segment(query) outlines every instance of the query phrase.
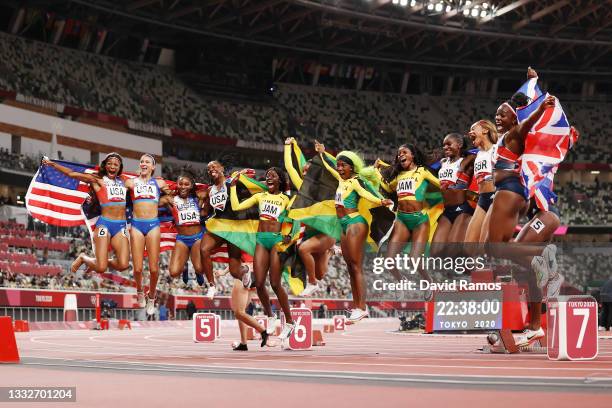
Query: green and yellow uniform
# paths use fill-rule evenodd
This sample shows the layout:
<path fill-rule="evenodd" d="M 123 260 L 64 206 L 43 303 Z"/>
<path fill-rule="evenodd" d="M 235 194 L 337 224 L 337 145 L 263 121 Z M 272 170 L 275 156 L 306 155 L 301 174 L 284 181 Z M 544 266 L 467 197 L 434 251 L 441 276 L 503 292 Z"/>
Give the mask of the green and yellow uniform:
<path fill-rule="evenodd" d="M 236 186 L 231 186 L 230 198 L 232 210 L 237 211 L 244 210 L 252 207 L 258 204 L 259 214 L 259 220 L 273 220 L 278 222 L 282 222 L 285 216 L 286 210 L 289 204 L 290 200 L 284 193 L 272 194 L 268 192 L 260 192 L 255 194 L 242 202 L 239 202 L 236 190 Z M 279 232 L 257 232 L 256 237 L 256 242 L 270 250 L 277 244 L 282 241 L 282 234 Z"/>

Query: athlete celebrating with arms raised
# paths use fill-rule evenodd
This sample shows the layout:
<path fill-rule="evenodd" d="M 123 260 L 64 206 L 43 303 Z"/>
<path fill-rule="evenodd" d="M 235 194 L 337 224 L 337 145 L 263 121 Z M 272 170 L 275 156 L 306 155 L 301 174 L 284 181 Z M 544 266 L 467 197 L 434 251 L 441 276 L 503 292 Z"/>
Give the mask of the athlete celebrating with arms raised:
<path fill-rule="evenodd" d="M 336 170 L 330 165 L 324 155 L 325 151 L 324 145 L 316 142 L 315 149 L 320 155 L 325 168 L 338 180 L 338 186 L 335 197 L 336 214 L 342 226 L 341 245 L 342 253 L 348 268 L 352 292 L 354 307 L 348 319 L 349 322 L 354 323 L 368 317 L 369 313 L 366 304 L 365 278 L 363 272 L 364 245 L 365 245 L 369 228 L 366 220 L 358 211 L 359 200 L 364 199 L 376 204 L 385 206 L 393 204 L 392 200 L 380 198 L 370 192 L 363 187 L 359 179 L 359 175 L 364 166 L 363 160 L 354 152 L 346 151 L 340 152 L 336 158 Z"/>
<path fill-rule="evenodd" d="M 43 165 L 50 166 L 64 174 L 81 182 L 89 184 L 101 206 L 101 215 L 98 219 L 94 231 L 94 244 L 95 258 L 89 257 L 81 253 L 72 264 L 71 271 L 76 272 L 84 262 L 89 269 L 104 273 L 109 265 L 116 270 L 121 271 L 129 268 L 129 243 L 126 228 L 126 202 L 127 190 L 122 178 L 123 164 L 122 157 L 116 153 L 109 153 L 101 163 L 97 174 L 75 172 L 70 169 L 52 161 L 45 157 L 42 161 Z M 108 258 L 109 243 L 115 254 L 115 258 Z"/>
<path fill-rule="evenodd" d="M 254 273 L 258 296 L 268 317 L 273 317 L 270 304 L 270 300 L 265 285 L 266 278 L 269 272 L 271 286 L 276 295 L 285 316 L 286 323 L 279 337 L 286 340 L 291 334 L 295 326 L 291 316 L 288 296 L 281 283 L 281 267 L 277 244 L 283 241 L 281 230 L 282 222 L 285 216 L 287 207 L 290 199 L 281 191 L 286 191 L 288 187 L 287 179 L 281 169 L 273 167 L 266 171 L 266 183 L 268 191 L 257 193 L 242 202 L 239 202 L 236 187 L 239 175 L 232 180 L 230 195 L 231 206 L 234 211 L 246 210 L 258 204 L 259 212 L 259 224 L 256 236 L 256 244 L 254 260 Z M 276 323 L 274 318 L 271 323 Z"/>
<path fill-rule="evenodd" d="M 130 233 L 130 238 L 134 276 L 136 282 L 138 306 L 145 307 L 148 315 L 155 314 L 155 305 L 156 289 L 159 276 L 160 230 L 160 222 L 158 216 L 158 206 L 161 194 L 172 194 L 164 180 L 152 178 L 157 164 L 153 155 L 143 154 L 140 159 L 139 174 L 136 178 L 126 180 L 125 184 L 131 195 L 133 206 L 133 215 Z M 142 276 L 145 247 L 147 252 L 150 278 L 148 295 L 145 301 L 145 295 L 143 289 Z"/>

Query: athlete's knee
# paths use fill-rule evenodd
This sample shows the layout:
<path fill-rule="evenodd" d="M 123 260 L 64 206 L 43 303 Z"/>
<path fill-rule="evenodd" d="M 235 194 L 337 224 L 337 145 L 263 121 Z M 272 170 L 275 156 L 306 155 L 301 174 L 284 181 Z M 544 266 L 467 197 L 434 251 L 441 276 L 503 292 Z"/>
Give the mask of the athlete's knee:
<path fill-rule="evenodd" d="M 171 265 L 170 267 L 169 265 L 169 273 L 172 278 L 175 278 L 181 275 L 182 273 L 184 268 L 180 268 Z"/>
<path fill-rule="evenodd" d="M 123 271 L 129 268 L 129 261 L 127 260 L 117 260 L 116 267 L 117 270 L 119 271 Z"/>
<path fill-rule="evenodd" d="M 259 292 L 260 289 L 261 290 L 265 290 L 265 277 L 261 278 L 256 278 L 255 281 L 255 286 Z"/>
<path fill-rule="evenodd" d="M 302 245 L 298 247 L 298 254 L 302 257 L 306 255 L 310 254 L 310 250 L 307 245 Z"/>
<path fill-rule="evenodd" d="M 358 262 L 352 260 L 349 262 L 347 262 L 347 265 L 348 269 L 354 273 L 360 273 L 362 268 L 361 264 Z"/>
<path fill-rule="evenodd" d="M 214 248 L 213 246 L 205 244 L 202 244 L 200 247 L 200 252 L 202 256 L 210 256 Z"/>
<path fill-rule="evenodd" d="M 108 267 L 108 263 L 107 261 L 103 261 L 97 263 L 94 269 L 95 269 L 96 273 L 105 273 Z"/>
<path fill-rule="evenodd" d="M 280 280 L 278 281 L 272 281 L 271 280 L 270 285 L 272 289 L 275 293 L 280 290 L 282 289 L 282 285 L 280 281 Z"/>

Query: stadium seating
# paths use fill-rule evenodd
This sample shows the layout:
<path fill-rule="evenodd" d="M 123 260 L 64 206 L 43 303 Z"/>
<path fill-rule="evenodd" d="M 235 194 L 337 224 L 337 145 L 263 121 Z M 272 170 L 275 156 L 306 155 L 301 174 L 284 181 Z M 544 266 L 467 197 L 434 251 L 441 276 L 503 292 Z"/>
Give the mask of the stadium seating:
<path fill-rule="evenodd" d="M 91 111 L 115 115 L 129 120 L 250 142 L 280 145 L 287 135 L 296 136 L 306 144 L 317 138 L 332 150 L 351 149 L 365 153 L 369 159 L 392 154 L 399 144 L 414 140 L 428 150 L 439 148 L 445 134 L 456 131 L 466 133 L 473 122 L 483 118 L 493 119 L 499 101 L 474 97 L 410 95 L 336 89 L 285 84 L 278 84 L 273 100 L 264 104 L 222 101 L 198 95 L 169 70 L 158 66 L 129 62 L 28 40 L 6 34 L 0 34 L 0 90 L 11 91 Z M 581 130 L 582 138 L 567 160 L 605 163 L 610 162 L 610 149 L 605 147 L 611 135 L 612 109 L 605 103 L 562 101 L 572 123 Z"/>

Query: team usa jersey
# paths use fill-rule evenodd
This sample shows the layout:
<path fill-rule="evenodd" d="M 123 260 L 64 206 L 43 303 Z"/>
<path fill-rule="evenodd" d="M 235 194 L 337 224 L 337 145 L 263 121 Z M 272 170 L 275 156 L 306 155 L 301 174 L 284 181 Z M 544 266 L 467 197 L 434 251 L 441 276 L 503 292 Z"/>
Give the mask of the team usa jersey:
<path fill-rule="evenodd" d="M 155 179 L 150 179 L 146 182 L 139 177 L 133 178 L 134 187 L 131 193 L 131 197 L 134 204 L 139 201 L 152 201 L 158 203 L 160 196 L 160 190 L 158 185 Z"/>
<path fill-rule="evenodd" d="M 100 188 L 96 194 L 101 207 L 120 205 L 125 206 L 126 202 L 127 189 L 123 181 L 118 177 L 114 179 L 111 179 L 106 176 L 103 177 L 104 188 Z"/>
<path fill-rule="evenodd" d="M 215 215 L 221 213 L 225 210 L 228 197 L 228 191 L 227 182 L 225 182 L 219 187 L 213 184 L 209 190 L 209 202 L 211 207 L 215 211 Z"/>
<path fill-rule="evenodd" d="M 458 178 L 458 174 L 460 170 L 460 166 L 463 160 L 463 157 L 461 157 L 452 163 L 449 158 L 445 158 L 440 161 L 441 165 L 438 174 L 440 185 L 447 188 L 456 184 Z"/>
<path fill-rule="evenodd" d="M 233 211 L 245 210 L 252 207 L 256 204 L 258 204 L 259 210 L 259 220 L 267 220 L 282 221 L 281 217 L 288 206 L 290 201 L 287 195 L 282 193 L 276 194 L 272 194 L 268 192 L 263 192 L 257 193 L 242 202 L 239 202 L 235 186 L 232 186 L 230 198 Z"/>
<path fill-rule="evenodd" d="M 192 196 L 184 199 L 179 196 L 174 196 L 172 210 L 174 220 L 176 226 L 189 226 L 200 225 L 200 207 L 197 198 Z"/>
<path fill-rule="evenodd" d="M 504 141 L 505 135 L 503 135 L 498 141 L 492 156 L 493 169 L 498 170 L 505 170 L 513 172 L 518 174 L 521 170 L 522 162 L 522 157 L 508 149 L 505 145 Z"/>
<path fill-rule="evenodd" d="M 478 184 L 484 181 L 492 181 L 492 157 L 494 150 L 495 150 L 493 145 L 489 150 L 484 151 L 479 149 L 474 162 L 474 176 Z"/>
<path fill-rule="evenodd" d="M 392 180 L 388 184 L 381 176 L 381 187 L 386 191 L 390 193 L 395 192 L 397 195 L 399 201 L 407 200 L 422 201 L 425 199 L 425 194 L 430 183 L 439 188 L 440 184 L 439 180 L 434 176 L 424 167 L 419 167 L 413 170 L 405 170 L 401 172 Z"/>

